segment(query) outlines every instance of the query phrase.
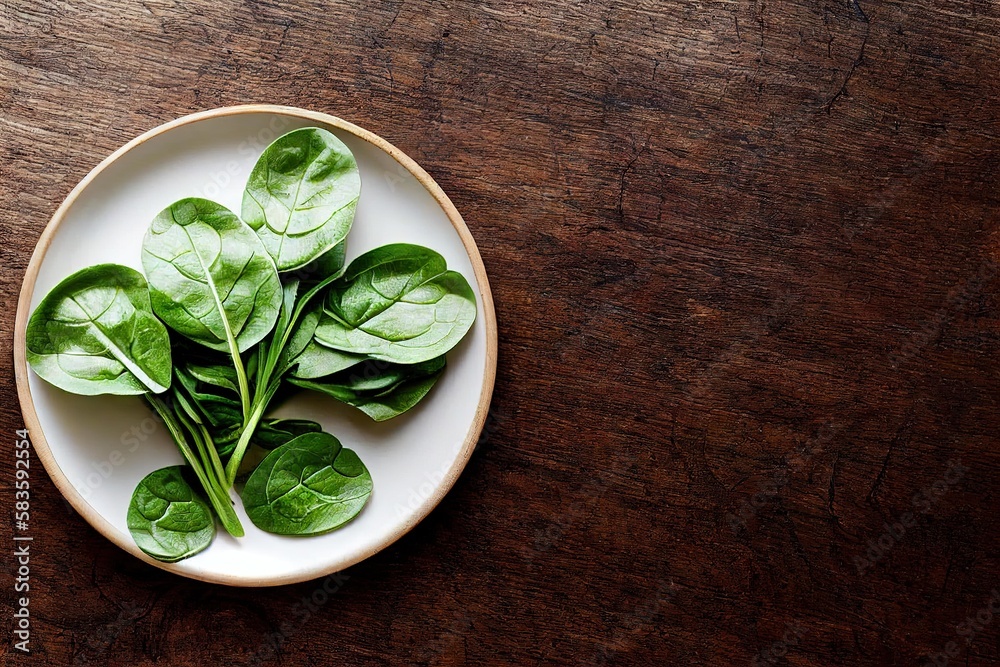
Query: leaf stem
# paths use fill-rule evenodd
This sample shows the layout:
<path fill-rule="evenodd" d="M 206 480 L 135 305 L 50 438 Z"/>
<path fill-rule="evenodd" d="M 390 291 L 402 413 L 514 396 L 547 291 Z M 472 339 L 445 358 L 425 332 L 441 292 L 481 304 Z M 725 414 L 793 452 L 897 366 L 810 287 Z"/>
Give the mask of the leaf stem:
<path fill-rule="evenodd" d="M 255 403 L 255 408 L 236 445 L 226 467 L 225 483 L 228 489 L 234 484 L 238 469 L 256 428 L 263 416 L 271 399 L 281 384 L 275 382 Z"/>
<path fill-rule="evenodd" d="M 205 427 L 200 417 L 179 391 L 175 389 L 175 397 L 184 410 L 177 413 L 178 419 L 191 435 L 199 452 L 203 466 L 206 472 L 206 476 L 213 484 L 213 488 L 223 496 L 229 498 L 220 480 L 224 479 L 224 472 L 215 446 L 210 434 Z M 214 473 L 214 478 L 208 473 Z"/>
<path fill-rule="evenodd" d="M 194 424 L 185 424 L 193 436 L 200 434 L 202 440 L 206 446 L 202 453 L 204 466 L 206 471 L 211 470 L 215 473 L 216 484 L 217 488 L 225 490 L 220 481 L 225 479 L 224 469 L 215 444 L 201 416 L 178 388 L 178 383 L 174 383 L 173 390 L 175 397 L 192 422 Z M 179 383 L 182 388 L 184 383 Z"/>
<path fill-rule="evenodd" d="M 239 386 L 242 409 L 245 417 L 244 422 L 246 424 L 246 416 L 249 412 L 251 408 L 249 385 L 244 365 L 239 350 L 227 324 L 226 331 L 229 340 L 230 350 L 237 376 Z"/>
<path fill-rule="evenodd" d="M 319 282 L 308 291 L 297 301 L 289 322 L 282 334 L 277 353 L 269 356 L 263 384 L 269 384 L 276 367 L 294 331 L 312 299 L 323 289 L 342 276 L 346 270 L 345 266 L 341 270 Z M 279 374 L 284 374 L 292 364 L 286 363 L 284 367 L 279 370 Z"/>
<path fill-rule="evenodd" d="M 194 471 L 227 532 L 236 537 L 242 537 L 245 533 L 227 492 L 217 486 L 212 484 L 207 473 L 188 443 L 186 438 L 173 410 L 158 396 L 147 393 L 145 397 L 149 403 L 163 420 L 182 455 Z M 224 497 L 220 496 L 220 491 L 224 492 Z"/>
<path fill-rule="evenodd" d="M 343 269 L 333 275 L 329 276 L 313 287 L 297 301 L 289 321 L 281 333 L 280 340 L 259 343 L 258 354 L 258 363 L 253 400 L 243 401 L 244 419 L 243 431 L 227 464 L 224 479 L 225 488 L 231 488 L 234 483 L 238 469 L 252 437 L 271 400 L 280 387 L 280 376 L 276 381 L 272 381 L 279 360 L 298 322 L 301 318 L 312 298 L 344 273 Z M 245 374 L 241 365 L 236 367 L 238 378 L 242 378 L 241 387 L 241 395 L 246 381 Z M 281 368 L 279 375 L 284 373 L 287 368 Z M 238 353 L 234 358 L 234 364 L 239 358 Z M 235 344 L 230 335 L 231 346 Z"/>

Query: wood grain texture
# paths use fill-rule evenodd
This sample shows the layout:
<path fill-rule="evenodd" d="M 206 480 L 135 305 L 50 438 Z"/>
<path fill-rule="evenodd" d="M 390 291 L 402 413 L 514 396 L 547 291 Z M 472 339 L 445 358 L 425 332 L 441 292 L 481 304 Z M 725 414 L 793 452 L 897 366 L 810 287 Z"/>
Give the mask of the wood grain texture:
<path fill-rule="evenodd" d="M 101 158 L 144 130 L 191 111 L 244 102 L 283 103 L 336 114 L 386 137 L 425 167 L 455 202 L 480 245 L 494 291 L 500 330 L 500 362 L 489 432 L 453 491 L 422 525 L 388 550 L 327 582 L 314 582 L 270 590 L 238 590 L 183 580 L 138 562 L 89 529 L 39 473 L 33 485 L 32 656 L 12 652 L 9 620 L 0 624 L 4 662 L 13 665 L 639 665 L 660 664 L 921 665 L 955 641 L 954 665 L 993 665 L 1000 659 L 1000 617 L 983 621 L 970 644 L 956 626 L 986 609 L 1000 582 L 998 396 L 1000 333 L 997 129 L 1000 125 L 999 5 L 986 2 L 773 1 L 489 2 L 398 0 L 361 10 L 346 2 L 248 0 L 42 3 L 12 0 L 0 4 L 0 279 L 2 364 L 10 379 L 16 295 L 34 243 L 60 200 Z M 21 420 L 12 379 L 0 391 L 0 421 L 7 457 Z M 0 480 L 0 503 L 13 508 L 11 465 Z M 15 598 L 9 575 L 0 590 L 7 619 Z M 11 535 L 12 511 L 0 512 L 0 534 Z"/>

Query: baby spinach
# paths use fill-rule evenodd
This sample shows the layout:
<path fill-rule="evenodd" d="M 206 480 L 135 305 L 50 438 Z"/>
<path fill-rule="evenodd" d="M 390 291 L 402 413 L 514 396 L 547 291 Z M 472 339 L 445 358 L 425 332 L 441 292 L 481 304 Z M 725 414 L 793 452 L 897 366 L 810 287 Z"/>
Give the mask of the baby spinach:
<path fill-rule="evenodd" d="M 477 308 L 475 295 L 463 275 L 447 269 L 445 259 L 433 250 L 410 244 L 394 244 L 377 248 L 362 255 L 353 261 L 342 278 L 331 285 L 326 303 L 325 316 L 316 329 L 315 340 L 323 345 L 337 350 L 402 364 L 413 364 L 427 361 L 447 352 L 463 338 L 474 322 Z"/>
<path fill-rule="evenodd" d="M 228 209 L 208 200 L 192 198 L 178 201 L 155 217 L 145 237 L 142 248 L 142 263 L 148 278 L 153 309 L 172 329 L 211 349 L 233 353 L 245 351 L 262 339 L 275 325 L 281 302 L 281 284 L 272 260 L 253 231 Z"/>
<path fill-rule="evenodd" d="M 190 363 L 184 365 L 185 372 L 198 381 L 215 387 L 221 389 L 230 391 L 237 396 L 239 395 L 238 378 L 234 368 L 231 366 L 217 365 L 205 365 Z"/>
<path fill-rule="evenodd" d="M 172 388 L 172 395 L 166 399 L 149 393 L 144 397 L 162 419 L 176 445 L 193 473 L 201 484 L 203 490 L 227 532 L 237 537 L 244 536 L 244 530 L 235 512 L 227 488 L 224 484 L 224 474 L 219 454 L 206 425 L 184 395 L 185 386 L 180 382 L 175 382 Z"/>
<path fill-rule="evenodd" d="M 307 420 L 293 419 L 264 419 L 254 435 L 254 443 L 267 450 L 272 450 L 305 433 L 317 433 L 322 431 L 322 427 L 318 423 Z"/>
<path fill-rule="evenodd" d="M 276 324 L 271 334 L 257 345 L 250 359 L 257 362 L 256 372 L 252 374 L 256 383 L 252 401 L 245 403 L 243 430 L 226 466 L 226 480 L 230 487 L 234 482 L 243 457 L 249 447 L 252 436 L 273 397 L 281 387 L 282 379 L 295 364 L 295 358 L 308 345 L 319 318 L 319 309 L 313 305 L 313 299 L 341 276 L 341 270 L 327 276 L 300 295 L 298 278 L 289 275 L 282 287 L 282 301 Z"/>
<path fill-rule="evenodd" d="M 119 265 L 105 264 L 85 269 L 69 277 L 48 294 L 33 314 L 26 332 L 26 355 L 33 368 L 43 379 L 74 393 L 143 394 L 165 421 L 175 443 L 217 509 L 226 528 L 235 535 L 243 532 L 229 500 L 215 481 L 222 464 L 208 457 L 204 439 L 195 440 L 199 454 L 192 447 L 173 405 L 157 396 L 171 388 L 174 398 L 183 384 L 171 381 L 172 357 L 169 333 L 152 311 L 147 282 L 140 272 Z M 155 545 L 136 538 L 142 548 L 154 556 L 170 559 L 187 556 L 164 552 L 156 556 Z M 141 486 L 136 492 L 136 503 L 147 497 L 149 489 Z M 149 539 L 159 539 L 155 521 Z M 173 526 L 168 516 L 162 526 Z"/>
<path fill-rule="evenodd" d="M 139 483 L 128 509 L 127 524 L 138 546 L 152 557 L 171 563 L 204 550 L 216 534 L 213 514 L 233 537 L 245 535 L 230 494 L 237 476 L 249 475 L 241 495 L 249 518 L 262 530 L 285 535 L 312 535 L 336 529 L 359 514 L 372 494 L 372 477 L 357 455 L 314 421 L 265 417 L 271 405 L 301 388 L 318 391 L 358 408 L 378 422 L 396 416 L 415 406 L 438 381 L 445 367 L 444 355 L 469 331 L 476 317 L 476 296 L 466 279 L 448 268 L 442 255 L 417 245 L 395 244 L 368 251 L 345 268 L 346 242 L 360 194 L 360 171 L 348 147 L 326 129 L 306 128 L 282 136 L 261 154 L 245 187 L 240 217 L 220 204 L 196 197 L 177 201 L 154 218 L 142 242 L 143 274 L 121 265 L 102 264 L 71 275 L 48 294 L 30 318 L 26 332 L 27 359 L 41 378 L 68 391 L 84 394 L 141 394 L 162 420 L 187 465 L 156 470 Z"/>
<path fill-rule="evenodd" d="M 358 515 L 369 499 L 373 486 L 369 472 L 354 452 L 343 447 L 337 438 L 327 432 L 303 434 L 272 451 L 249 477 L 242 493 L 243 503 L 249 517 L 256 526 L 268 532 L 286 535 L 311 535 L 327 532 L 341 526 Z"/>
<path fill-rule="evenodd" d="M 297 279 L 304 283 L 314 284 L 336 274 L 339 275 L 345 267 L 347 242 L 346 239 L 304 266 L 291 272 L 286 272 L 285 276 Z"/>
<path fill-rule="evenodd" d="M 242 414 L 239 400 L 228 389 L 221 391 L 215 386 L 200 381 L 186 369 L 176 368 L 175 375 L 176 379 L 184 390 L 185 398 L 207 424 L 210 430 L 217 432 L 225 432 L 233 428 L 239 429 L 242 425 Z M 216 440 L 217 446 L 220 441 Z"/>
<path fill-rule="evenodd" d="M 290 383 L 301 388 L 317 391 L 359 409 L 376 421 L 384 421 L 402 414 L 416 405 L 430 390 L 441 376 L 445 366 L 445 359 L 443 356 L 421 364 L 411 365 L 392 364 L 375 360 L 370 360 L 329 377 L 315 380 L 303 379 L 293 376 L 287 378 Z"/>
<path fill-rule="evenodd" d="M 35 372 L 50 383 L 72 393 L 88 395 L 105 394 L 138 395 L 150 392 L 161 393 L 170 385 L 172 363 L 167 330 L 152 312 L 146 281 L 140 272 L 112 263 L 87 268 L 71 275 L 50 291 L 32 314 L 26 329 L 26 357 Z"/>
<path fill-rule="evenodd" d="M 353 155 L 344 143 L 327 130 L 303 127 L 279 138 L 266 149 L 252 171 L 245 190 L 242 207 L 242 217 L 257 233 L 274 260 L 279 271 L 290 271 L 304 266 L 329 251 L 346 238 L 352 224 L 361 186 L 359 169 Z"/>
<path fill-rule="evenodd" d="M 303 350 L 295 357 L 292 377 L 303 379 L 321 378 L 354 366 L 365 360 L 366 356 L 348 353 L 326 347 L 310 340 Z"/>
<path fill-rule="evenodd" d="M 216 528 L 209 506 L 196 493 L 183 475 L 183 466 L 172 466 L 153 471 L 140 482 L 132 496 L 127 515 L 127 525 L 137 545 L 143 552 L 160 561 L 175 562 L 196 554 L 205 549 L 214 539 Z"/>
<path fill-rule="evenodd" d="M 281 283 L 273 262 L 259 239 L 250 228 L 225 207 L 204 199 L 191 198 L 177 201 L 155 217 L 142 244 L 142 262 L 149 281 L 150 298 L 154 312 L 172 329 L 211 349 L 229 352 L 236 372 L 245 414 L 249 412 L 250 402 L 248 382 L 240 354 L 261 340 L 274 327 L 281 304 Z"/>
<path fill-rule="evenodd" d="M 314 333 L 322 315 L 322 309 L 321 304 L 316 304 L 316 306 L 306 309 L 298 322 L 293 325 L 293 330 L 286 344 L 279 357 L 278 364 L 281 373 L 287 372 L 292 366 L 298 363 L 298 359 L 313 342 Z"/>

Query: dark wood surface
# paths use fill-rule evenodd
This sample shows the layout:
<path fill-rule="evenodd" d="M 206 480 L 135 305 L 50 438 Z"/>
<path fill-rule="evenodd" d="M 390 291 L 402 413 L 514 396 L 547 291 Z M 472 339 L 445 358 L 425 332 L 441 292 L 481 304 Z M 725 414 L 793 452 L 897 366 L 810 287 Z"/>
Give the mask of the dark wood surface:
<path fill-rule="evenodd" d="M 4 556 L 2 654 L 10 665 L 850 665 L 997 664 L 999 617 L 998 517 L 1000 331 L 997 131 L 1000 127 L 1000 6 L 993 2 L 588 1 L 490 2 L 399 0 L 357 10 L 351 2 L 251 0 L 46 3 L 8 0 L 0 4 L 0 272 L 3 465 L 0 534 L 12 534 L 13 433 L 22 423 L 12 378 L 11 343 L 18 289 L 33 246 L 58 203 L 98 160 L 145 129 L 192 111 L 245 102 L 284 103 L 333 113 L 381 134 L 422 163 L 455 201 L 480 245 L 493 287 L 500 329 L 500 361 L 489 432 L 453 491 L 425 522 L 398 543 L 326 584 L 335 594 L 306 614 L 302 605 L 324 582 L 245 591 L 187 581 L 146 566 L 119 550 L 69 510 L 46 477 L 35 475 L 31 656 L 11 651 L 14 557 Z"/>

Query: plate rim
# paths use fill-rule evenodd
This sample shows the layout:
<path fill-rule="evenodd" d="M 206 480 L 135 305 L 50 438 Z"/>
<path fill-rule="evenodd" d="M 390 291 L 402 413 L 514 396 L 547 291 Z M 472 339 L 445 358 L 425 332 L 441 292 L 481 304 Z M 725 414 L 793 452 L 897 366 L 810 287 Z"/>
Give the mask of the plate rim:
<path fill-rule="evenodd" d="M 70 192 L 56 210 L 39 237 L 26 269 L 19 295 L 16 313 L 13 350 L 15 378 L 22 416 L 34 451 L 52 481 L 65 499 L 99 533 L 123 550 L 149 564 L 174 574 L 205 582 L 242 587 L 276 586 L 309 581 L 341 571 L 374 555 L 396 542 L 430 514 L 452 488 L 469 461 L 486 421 L 494 387 L 497 362 L 497 324 L 491 289 L 479 249 L 462 216 L 440 186 L 420 165 L 401 150 L 377 134 L 333 115 L 291 106 L 268 104 L 248 104 L 222 107 L 189 114 L 159 125 L 139 135 L 116 150 L 94 167 Z M 385 538 L 359 555 L 299 573 L 267 577 L 249 577 L 177 570 L 173 564 L 160 562 L 143 553 L 127 535 L 122 533 L 89 504 L 65 475 L 54 457 L 41 427 L 29 387 L 25 336 L 31 301 L 41 264 L 66 214 L 84 190 L 109 166 L 134 149 L 151 139 L 181 126 L 223 117 L 262 113 L 287 116 L 318 122 L 352 134 L 382 150 L 413 175 L 441 207 L 459 236 L 472 265 L 481 301 L 486 333 L 486 355 L 483 379 L 476 411 L 454 463 L 434 491 Z"/>

